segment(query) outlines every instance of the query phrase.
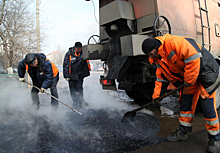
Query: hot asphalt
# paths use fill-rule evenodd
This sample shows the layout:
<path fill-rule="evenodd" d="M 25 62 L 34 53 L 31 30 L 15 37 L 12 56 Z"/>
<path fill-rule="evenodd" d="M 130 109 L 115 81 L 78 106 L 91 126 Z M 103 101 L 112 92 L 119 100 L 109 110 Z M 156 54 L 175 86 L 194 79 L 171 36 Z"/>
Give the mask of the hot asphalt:
<path fill-rule="evenodd" d="M 61 148 L 51 149 L 58 141 L 62 148 L 69 147 L 61 143 L 61 141 L 66 141 L 74 146 L 78 143 L 79 146 L 85 146 L 81 143 L 87 143 L 87 151 L 91 152 L 91 151 L 88 145 L 94 144 L 93 140 L 88 141 L 86 137 L 83 137 L 83 142 L 76 141 L 75 144 L 72 138 L 80 133 L 73 133 L 76 131 L 68 131 L 72 133 L 65 133 L 65 127 L 58 125 L 54 126 L 50 125 L 46 120 L 34 116 L 34 121 L 38 121 L 39 125 L 34 123 L 30 116 L 22 116 L 26 114 L 12 112 L 19 108 L 19 112 L 29 110 L 28 106 L 20 106 L 21 103 L 19 99 L 21 95 L 16 94 L 15 91 L 17 91 L 25 85 L 19 84 L 19 86 L 13 87 L 17 80 L 17 78 L 10 78 L 4 77 L 0 79 L 1 91 L 0 97 L 2 102 L 0 112 L 2 117 L 0 129 L 1 127 L 0 135 L 5 141 L 2 139 L 0 144 L 2 148 L 0 152 L 10 152 L 11 149 L 21 149 L 22 145 L 31 143 L 32 146 L 36 140 L 36 146 L 40 146 L 40 150 L 35 148 L 32 152 L 44 151 L 41 149 L 45 149 L 50 152 L 57 152 Z M 130 130 L 131 135 L 133 134 L 137 137 L 130 140 L 139 140 L 135 143 L 131 143 L 133 147 L 130 149 L 119 149 L 114 151 L 114 145 L 118 142 L 119 146 L 129 143 L 127 140 L 128 136 L 122 133 L 124 137 L 117 137 L 113 134 L 110 135 L 109 142 L 103 143 L 105 133 L 94 133 L 94 129 L 85 133 L 93 132 L 91 136 L 96 141 L 100 141 L 99 143 L 113 149 L 112 151 L 108 151 L 100 149 L 96 152 L 115 152 L 150 153 L 196 153 L 206 153 L 208 140 L 207 133 L 205 129 L 205 121 L 203 120 L 202 113 L 197 112 L 194 120 L 193 131 L 189 135 L 189 141 L 173 142 L 168 142 L 164 141 L 165 137 L 175 131 L 178 126 L 178 113 L 171 117 L 171 116 L 162 115 L 159 107 L 151 106 L 147 108 L 154 113 L 154 117 L 147 116 L 146 124 L 138 123 L 138 127 L 136 131 Z M 116 116 L 110 116 L 110 121 L 100 119 L 93 122 L 101 123 L 105 130 L 109 125 L 113 123 L 111 118 Z M 122 114 L 117 114 L 119 117 L 114 118 L 119 120 L 118 125 L 110 128 L 111 129 L 124 128 L 120 121 L 121 117 L 119 116 L 126 112 L 121 112 Z M 149 137 L 144 145 L 144 142 L 139 141 L 141 137 L 141 132 L 145 130 L 144 134 Z M 29 132 L 33 130 L 38 130 L 38 136 L 37 140 L 30 139 L 31 135 L 35 134 Z M 57 128 L 60 133 L 70 135 L 66 137 L 61 137 L 52 131 L 53 128 Z M 30 97 L 24 94 L 31 94 L 27 90 L 21 94 L 24 100 L 30 99 Z M 47 134 L 54 139 L 50 140 L 48 136 L 44 135 L 45 133 L 36 128 L 36 126 L 47 131 Z M 40 94 L 41 100 L 45 98 L 47 102 L 51 99 L 44 94 Z M 71 100 L 61 96 L 61 100 L 65 102 Z M 19 139 L 24 139 L 23 144 L 21 144 L 17 141 L 12 141 Z M 23 137 L 22 133 L 24 134 L 26 130 L 29 131 L 28 136 Z M 28 122 L 27 126 L 24 127 L 21 123 L 21 121 Z M 31 151 L 27 148 L 18 152 L 24 152 Z M 44 103 L 40 104 L 49 108 L 49 104 Z M 136 119 L 140 119 L 142 114 L 137 114 Z M 7 129 L 12 131 L 7 135 Z M 80 151 L 86 152 L 85 148 Z M 73 121 L 77 118 L 73 116 Z M 77 140 L 82 140 L 79 136 Z M 87 114 L 83 111 L 87 116 L 92 114 Z M 72 148 L 66 148 L 66 151 L 70 149 Z M 122 129 L 122 131 L 126 131 L 126 129 Z M 126 141 L 122 143 L 124 138 Z M 64 119 L 58 118 L 62 121 Z M 23 105 L 28 103 L 22 103 Z M 150 121 L 154 119 L 154 122 Z M 15 128 L 16 126 L 21 128 Z M 95 127 L 96 130 L 99 127 Z M 20 129 L 17 132 L 16 129 Z M 157 135 L 154 135 L 155 131 Z M 91 147 L 94 149 L 95 146 Z M 38 113 L 38 115 L 43 112 Z"/>

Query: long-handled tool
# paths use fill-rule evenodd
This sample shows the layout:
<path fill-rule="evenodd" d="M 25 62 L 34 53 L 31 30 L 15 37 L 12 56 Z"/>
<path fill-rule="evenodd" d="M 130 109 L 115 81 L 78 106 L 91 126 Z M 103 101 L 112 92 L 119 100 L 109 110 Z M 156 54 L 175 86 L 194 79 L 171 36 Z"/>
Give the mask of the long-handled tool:
<path fill-rule="evenodd" d="M 141 107 L 128 112 L 124 114 L 124 115 L 121 121 L 122 123 L 127 122 L 133 121 L 136 115 L 136 112 L 143 109 L 152 104 L 153 104 L 153 100 L 152 102 L 148 103 L 145 105 Z M 159 101 L 171 94 L 180 89 L 184 86 L 184 84 L 180 86 L 164 95 L 158 98 L 157 100 L 159 100 Z"/>
<path fill-rule="evenodd" d="M 61 103 L 69 108 L 77 113 L 85 118 L 87 118 L 87 117 L 75 109 L 69 106 L 57 98 L 50 94 L 46 91 L 44 91 L 44 93 L 55 99 Z M 26 83 L 32 86 L 40 91 L 40 88 L 37 87 L 30 83 L 25 81 L 25 83 Z"/>

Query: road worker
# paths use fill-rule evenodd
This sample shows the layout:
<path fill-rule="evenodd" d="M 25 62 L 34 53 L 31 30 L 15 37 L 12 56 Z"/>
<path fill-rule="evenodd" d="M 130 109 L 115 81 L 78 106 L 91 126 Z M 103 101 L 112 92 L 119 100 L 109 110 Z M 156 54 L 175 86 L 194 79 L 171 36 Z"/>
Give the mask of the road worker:
<path fill-rule="evenodd" d="M 69 84 L 70 94 L 73 102 L 73 106 L 82 108 L 83 107 L 88 106 L 88 103 L 86 103 L 83 97 L 83 84 L 84 78 L 90 75 L 90 65 L 88 60 L 83 60 L 82 51 L 82 44 L 81 42 L 77 42 L 76 41 L 75 46 L 69 48 L 69 49 L 64 58 L 63 67 L 63 75 L 66 80 Z"/>
<path fill-rule="evenodd" d="M 40 92 L 44 93 L 46 89 L 50 88 L 51 94 L 53 96 L 57 98 L 58 98 L 57 85 L 57 84 L 59 80 L 59 72 L 57 68 L 51 61 L 46 58 L 45 54 L 41 53 L 28 53 L 23 60 L 19 62 L 18 67 L 18 73 L 19 79 L 21 82 L 25 82 L 25 73 L 27 69 L 27 71 L 31 78 L 34 86 L 40 88 Z M 39 90 L 33 87 L 31 91 L 31 95 L 33 103 L 36 107 L 38 110 L 39 106 L 39 95 L 38 97 Z M 58 101 L 51 97 L 51 105 L 55 108 L 59 107 L 58 106 Z"/>
<path fill-rule="evenodd" d="M 209 139 L 208 146 L 208 152 L 215 153 L 220 152 L 220 146 L 219 123 L 216 105 L 216 90 L 220 84 L 220 76 L 219 65 L 209 51 L 199 45 L 194 39 L 187 37 L 182 37 L 174 35 L 166 34 L 166 35 L 153 38 L 148 38 L 144 40 L 142 44 L 142 48 L 143 52 L 149 56 L 149 60 L 151 64 L 154 63 L 157 65 L 156 76 L 157 78 L 155 84 L 154 92 L 152 98 L 154 103 L 158 103 L 157 97 L 158 98 L 164 94 L 165 94 L 167 87 L 170 83 L 177 87 L 184 83 L 185 85 L 180 92 L 180 108 L 179 127 L 174 134 L 166 137 L 166 141 L 171 141 L 188 140 L 187 133 L 192 131 L 193 119 L 198 99 L 200 98 L 204 116 L 206 129 L 207 129 Z"/>

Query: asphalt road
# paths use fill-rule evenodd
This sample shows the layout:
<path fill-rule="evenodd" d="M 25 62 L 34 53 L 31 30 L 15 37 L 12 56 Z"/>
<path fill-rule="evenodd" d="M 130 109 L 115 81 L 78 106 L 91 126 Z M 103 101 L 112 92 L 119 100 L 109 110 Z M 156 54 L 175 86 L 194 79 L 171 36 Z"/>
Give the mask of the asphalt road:
<path fill-rule="evenodd" d="M 14 77 L 10 78 L 6 76 L 0 76 L 0 96 L 1 100 L 0 107 L 0 115 L 1 113 L 0 126 L 1 130 L 0 135 L 6 141 L 0 141 L 0 146 L 4 147 L 8 145 L 8 150 L 14 147 L 14 149 L 19 146 L 19 142 L 17 141 L 12 144 L 9 143 L 13 141 L 12 136 L 2 135 L 8 132 L 3 131 L 9 129 L 12 131 L 18 129 L 21 131 L 14 131 L 13 136 L 15 140 L 21 136 L 27 129 L 29 139 L 25 138 L 23 142 L 29 144 L 30 141 L 36 142 L 29 137 L 35 133 L 31 129 L 37 130 L 35 126 L 39 126 L 36 124 L 34 125 L 32 120 L 34 111 L 30 109 L 31 105 L 30 92 L 25 85 L 17 81 L 18 78 Z M 161 142 L 157 140 L 151 142 L 158 142 L 146 147 L 141 146 L 131 153 L 194 153 L 204 153 L 206 152 L 208 140 L 205 128 L 205 123 L 200 112 L 195 115 L 193 130 L 189 135 L 189 140 L 182 142 Z M 124 108 L 128 105 L 122 102 L 122 98 L 126 102 L 126 98 L 118 92 L 114 93 L 114 95 L 105 95 L 105 93 L 99 94 L 102 90 L 98 80 L 100 74 L 93 74 L 91 78 L 87 78 L 84 83 L 85 96 L 85 100 L 90 103 L 90 109 L 97 110 L 101 110 L 106 107 L 111 107 L 110 111 L 115 110 L 115 104 L 118 110 L 120 107 Z M 149 109 L 156 117 L 159 121 L 153 122 L 150 120 L 146 120 L 146 132 L 150 135 L 148 130 L 156 128 L 159 123 L 157 136 L 163 138 L 175 131 L 178 126 L 178 114 L 176 113 L 173 117 L 164 115 L 161 115 L 161 111 L 158 107 L 150 106 Z M 44 94 L 39 94 L 41 100 L 40 109 L 39 111 L 34 113 L 34 118 L 41 116 L 46 116 L 51 117 L 52 122 L 58 122 L 59 125 L 63 122 L 65 114 L 69 108 L 60 104 L 58 110 L 59 113 L 55 114 L 50 110 L 50 97 Z M 69 94 L 67 82 L 61 77 L 58 87 L 59 87 L 59 99 L 72 107 L 72 102 Z M 41 121 L 44 129 L 48 131 L 50 136 L 54 139 L 59 139 L 65 141 L 71 137 L 65 137 L 61 139 L 49 130 L 58 127 L 47 124 L 49 123 Z M 44 143 L 46 136 L 38 131 L 38 136 L 44 139 L 37 139 L 37 144 L 43 145 L 44 148 L 51 149 L 52 142 Z M 29 121 L 26 127 L 22 127 L 21 121 L 25 122 Z M 65 132 L 65 127 L 59 127 L 59 131 Z M 25 114 L 20 112 L 28 112 L 28 115 L 33 115 L 31 116 L 25 116 Z M 111 122 L 102 121 L 108 126 Z M 121 120 L 119 115 L 123 115 L 123 111 L 122 114 L 118 114 L 117 119 Z M 1 148 L 0 152 L 8 152 L 7 149 L 3 151 Z M 129 106 L 128 106 L 127 110 L 133 109 Z M 96 134 L 96 138 L 101 136 Z M 100 138 L 96 140 L 102 142 Z M 137 144 L 132 144 L 139 146 L 138 141 Z M 82 113 L 86 113 L 84 109 Z M 109 119 L 113 119 L 111 115 Z M 144 133 L 142 127 L 141 132 Z M 155 119 L 153 118 L 147 117 L 150 119 Z M 21 150 L 20 150 L 20 152 L 26 152 Z M 67 134 L 71 136 L 71 133 Z M 74 131 L 72 131 L 74 136 Z M 114 129 L 115 127 L 110 128 Z"/>

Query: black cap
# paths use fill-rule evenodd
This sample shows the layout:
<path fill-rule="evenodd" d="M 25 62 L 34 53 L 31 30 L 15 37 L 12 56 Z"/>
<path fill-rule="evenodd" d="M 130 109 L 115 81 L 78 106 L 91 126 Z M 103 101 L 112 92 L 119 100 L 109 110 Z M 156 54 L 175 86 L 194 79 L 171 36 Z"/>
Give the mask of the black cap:
<path fill-rule="evenodd" d="M 35 56 L 34 53 L 28 53 L 25 57 L 25 63 L 29 65 L 34 64 L 35 60 Z"/>
<path fill-rule="evenodd" d="M 80 42 L 76 42 L 74 47 L 77 48 L 82 48 L 82 43 Z"/>
<path fill-rule="evenodd" d="M 159 48 L 160 44 L 158 43 L 157 39 L 153 38 L 148 38 L 144 40 L 142 44 L 142 51 L 146 54 L 147 54 L 151 51 L 156 48 Z"/>

